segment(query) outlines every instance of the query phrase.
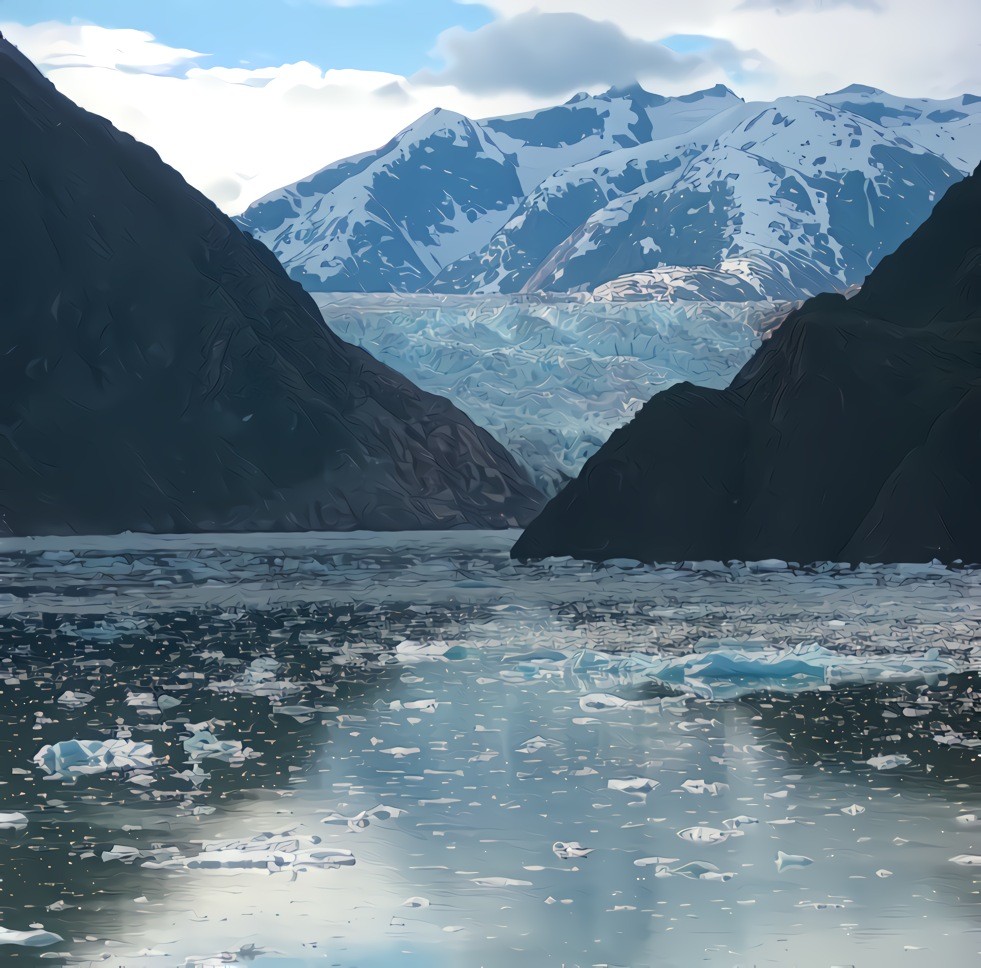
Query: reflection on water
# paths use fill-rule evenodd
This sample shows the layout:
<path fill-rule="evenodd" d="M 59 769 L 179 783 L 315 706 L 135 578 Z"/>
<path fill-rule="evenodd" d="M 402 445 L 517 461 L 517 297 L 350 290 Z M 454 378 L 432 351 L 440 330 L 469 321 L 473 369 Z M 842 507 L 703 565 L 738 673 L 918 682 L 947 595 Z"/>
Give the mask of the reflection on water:
<path fill-rule="evenodd" d="M 0 925 L 9 930 L 55 932 L 65 941 L 46 947 L 2 946 L 2 963 L 146 965 L 695 965 L 961 965 L 979 958 L 979 868 L 966 862 L 981 853 L 977 723 L 981 574 L 934 568 L 803 573 L 763 568 L 644 569 L 563 562 L 525 568 L 506 561 L 507 535 L 222 539 L 75 541 L 74 554 L 55 550 L 56 542 L 0 547 L 4 746 L 0 752 L 0 813 L 25 815 L 0 833 Z M 45 744 L 115 738 L 152 744 L 149 767 L 51 777 L 32 760 Z M 323 865 L 338 848 L 354 853 L 355 866 Z M 824 648 L 817 673 L 804 661 Z"/>

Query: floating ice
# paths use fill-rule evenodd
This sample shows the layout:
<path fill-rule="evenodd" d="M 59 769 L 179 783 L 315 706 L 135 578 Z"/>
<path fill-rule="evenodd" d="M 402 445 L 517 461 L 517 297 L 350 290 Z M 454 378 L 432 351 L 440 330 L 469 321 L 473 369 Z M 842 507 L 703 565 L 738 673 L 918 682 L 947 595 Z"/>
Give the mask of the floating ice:
<path fill-rule="evenodd" d="M 634 861 L 634 866 L 642 867 L 653 866 L 663 866 L 678 862 L 679 858 L 675 858 L 655 856 L 651 857 L 640 858 Z"/>
<path fill-rule="evenodd" d="M 232 848 L 208 849 L 192 857 L 179 857 L 159 862 L 145 862 L 143 868 L 186 871 L 202 871 L 220 873 L 235 873 L 245 871 L 274 874 L 284 872 L 296 872 L 311 868 L 318 869 L 332 869 L 356 864 L 355 857 L 350 851 L 336 848 L 315 847 L 293 851 L 282 851 L 274 849 Z"/>
<path fill-rule="evenodd" d="M 586 858 L 595 848 L 584 848 L 579 842 L 563 842 L 559 841 L 552 844 L 552 850 L 559 859 L 565 859 Z"/>
<path fill-rule="evenodd" d="M 335 811 L 328 811 L 326 816 L 322 818 L 321 823 L 328 824 L 340 824 L 345 825 L 353 831 L 361 830 L 368 827 L 372 819 L 395 819 L 408 812 L 403 809 L 385 806 L 382 805 L 350 815 L 345 815 Z"/>
<path fill-rule="evenodd" d="M 707 782 L 701 779 L 687 779 L 680 786 L 688 793 L 701 795 L 707 793 L 712 796 L 717 796 L 723 791 L 728 789 L 728 784 L 717 782 Z"/>
<path fill-rule="evenodd" d="M 115 739 L 105 741 L 73 739 L 42 747 L 33 759 L 36 765 L 52 777 L 73 780 L 80 775 L 92 775 L 114 770 L 126 771 L 151 768 L 157 765 L 150 743 Z"/>
<path fill-rule="evenodd" d="M 981 866 L 981 855 L 965 854 L 961 854 L 951 858 L 949 862 L 963 866 Z"/>
<path fill-rule="evenodd" d="M 429 907 L 431 902 L 426 898 L 419 896 L 412 896 L 402 902 L 402 906 L 413 908 L 425 908 Z"/>
<path fill-rule="evenodd" d="M 302 691 L 304 686 L 288 680 L 277 678 L 282 665 L 274 658 L 266 656 L 257 658 L 241 673 L 232 679 L 213 682 L 208 686 L 210 690 L 221 693 L 230 693 L 277 699 L 281 699 Z"/>
<path fill-rule="evenodd" d="M 789 854 L 779 850 L 775 861 L 778 872 L 785 870 L 799 869 L 810 865 L 814 863 L 812 858 L 802 855 Z"/>
<path fill-rule="evenodd" d="M 962 814 L 955 818 L 955 821 L 960 824 L 967 826 L 974 826 L 981 825 L 981 818 L 975 813 L 970 813 L 966 814 Z"/>
<path fill-rule="evenodd" d="M 701 861 L 693 861 L 674 868 L 664 865 L 657 866 L 655 870 L 655 877 L 681 876 L 691 879 L 697 879 L 711 881 L 729 881 L 735 876 L 735 872 L 723 872 L 715 865 Z"/>
<path fill-rule="evenodd" d="M 83 692 L 74 692 L 69 690 L 62 694 L 58 700 L 59 704 L 63 705 L 69 708 L 81 708 L 93 701 L 94 697 L 90 694 Z"/>
<path fill-rule="evenodd" d="M 762 647 L 754 640 L 739 647 L 728 645 L 711 649 L 711 639 L 698 642 L 701 651 L 683 655 L 650 655 L 636 652 L 611 654 L 582 649 L 567 660 L 568 672 L 586 682 L 595 681 L 598 676 L 608 676 L 624 682 L 651 679 L 704 698 L 733 699 L 762 688 L 791 692 L 814 688 L 827 683 L 841 684 L 919 679 L 956 672 L 961 666 L 955 660 L 942 657 L 938 649 L 930 649 L 921 655 L 893 654 L 875 657 L 831 650 L 817 644 L 801 645 L 790 648 Z"/>
<path fill-rule="evenodd" d="M 759 823 L 759 819 L 744 815 L 739 816 L 723 820 L 723 827 L 734 830 L 744 826 L 754 825 Z"/>
<path fill-rule="evenodd" d="M 711 845 L 722 843 L 734 836 L 742 836 L 743 831 L 735 829 L 722 829 L 704 826 L 683 828 L 676 833 L 679 838 L 698 844 Z"/>
<path fill-rule="evenodd" d="M 396 759 L 401 759 L 411 755 L 417 754 L 421 751 L 419 747 L 390 747 L 392 748 L 380 749 L 378 752 L 392 756 Z"/>
<path fill-rule="evenodd" d="M 851 816 L 856 816 L 865 812 L 866 808 L 863 806 L 857 804 L 853 804 L 849 806 L 841 808 L 841 813 Z"/>
<path fill-rule="evenodd" d="M 209 723 L 200 723 L 187 726 L 191 735 L 182 741 L 184 750 L 194 762 L 209 758 L 220 760 L 233 765 L 242 765 L 246 759 L 260 755 L 248 747 L 244 747 L 242 742 L 234 740 L 219 740 L 208 727 Z"/>
<path fill-rule="evenodd" d="M 488 887 L 525 887 L 532 886 L 532 882 L 529 881 L 504 877 L 479 877 L 471 879 L 473 883 L 479 886 Z"/>
<path fill-rule="evenodd" d="M 23 813 L 17 812 L 11 812 L 9 813 L 0 813 L 0 830 L 21 830 L 26 828 L 28 824 L 28 819 Z"/>
<path fill-rule="evenodd" d="M 441 641 L 422 642 L 411 640 L 405 640 L 396 646 L 395 653 L 400 660 L 410 662 L 419 660 L 443 658 L 448 659 L 457 659 L 466 656 L 466 649 L 456 645 Z"/>
<path fill-rule="evenodd" d="M 879 771 L 893 769 L 899 766 L 911 764 L 911 758 L 904 754 L 884 754 L 871 757 L 865 762 Z"/>
<path fill-rule="evenodd" d="M 653 791 L 660 785 L 659 782 L 653 779 L 644 777 L 632 777 L 621 779 L 610 779 L 607 785 L 609 789 L 630 794 L 636 794 L 645 795 Z"/>
<path fill-rule="evenodd" d="M 0 926 L 0 946 L 9 945 L 28 947 L 46 947 L 63 941 L 62 937 L 52 932 L 41 929 L 22 931 L 13 930 Z"/>

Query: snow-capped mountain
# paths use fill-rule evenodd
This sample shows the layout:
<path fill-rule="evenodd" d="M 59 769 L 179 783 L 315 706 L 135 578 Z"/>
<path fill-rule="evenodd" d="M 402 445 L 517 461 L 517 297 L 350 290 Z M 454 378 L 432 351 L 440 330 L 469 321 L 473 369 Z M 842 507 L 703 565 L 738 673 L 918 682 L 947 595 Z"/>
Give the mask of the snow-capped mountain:
<path fill-rule="evenodd" d="M 429 291 L 449 294 L 531 292 L 594 292 L 609 299 L 629 295 L 663 299 L 785 299 L 857 284 L 922 221 L 947 188 L 974 167 L 981 152 L 981 98 L 970 95 L 944 101 L 900 98 L 855 84 L 822 98 L 796 97 L 747 104 L 723 86 L 677 98 L 663 98 L 635 86 L 598 95 L 579 94 L 563 105 L 523 115 L 474 121 L 439 109 L 425 116 L 375 152 L 341 161 L 252 205 L 238 222 L 275 252 L 293 277 L 313 291 Z"/>
<path fill-rule="evenodd" d="M 552 172 L 618 150 L 640 147 L 656 132 L 663 137 L 681 136 L 739 99 L 722 86 L 680 98 L 662 98 L 636 86 L 592 96 L 581 93 L 562 106 L 525 114 L 477 122 L 438 108 L 409 126 L 376 151 L 332 164 L 310 177 L 257 201 L 236 221 L 275 252 L 294 278 L 311 291 L 422 291 L 447 266 L 483 249 L 537 185 Z"/>

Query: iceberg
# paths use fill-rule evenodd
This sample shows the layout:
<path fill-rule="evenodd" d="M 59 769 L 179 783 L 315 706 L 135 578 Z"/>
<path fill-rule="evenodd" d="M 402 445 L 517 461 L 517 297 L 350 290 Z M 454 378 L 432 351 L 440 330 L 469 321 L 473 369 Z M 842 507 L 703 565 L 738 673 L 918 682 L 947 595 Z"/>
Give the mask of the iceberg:
<path fill-rule="evenodd" d="M 150 744 L 144 742 L 115 739 L 105 741 L 73 739 L 42 747 L 33 758 L 33 762 L 46 773 L 53 777 L 74 781 L 79 775 L 92 775 L 115 770 L 126 771 L 152 768 L 158 764 Z"/>
<path fill-rule="evenodd" d="M 896 654 L 870 656 L 837 651 L 815 644 L 787 647 L 762 647 L 755 641 L 748 648 L 726 644 L 713 649 L 703 640 L 698 643 L 699 651 L 681 655 L 654 655 L 637 652 L 609 654 L 592 650 L 581 650 L 566 659 L 567 672 L 584 684 L 611 679 L 625 683 L 649 680 L 674 688 L 689 695 L 709 699 L 733 699 L 761 689 L 790 692 L 812 689 L 828 684 L 857 684 L 884 681 L 903 681 L 923 679 L 956 673 L 962 666 L 957 661 L 941 656 L 938 649 L 932 648 L 919 655 Z M 606 705 L 630 706 L 629 702 L 604 695 Z M 594 710 L 599 707 L 595 696 L 588 696 Z"/>
<path fill-rule="evenodd" d="M 0 926 L 0 945 L 13 945 L 27 947 L 46 947 L 63 941 L 62 937 L 52 932 L 41 929 L 22 931 L 13 930 Z"/>

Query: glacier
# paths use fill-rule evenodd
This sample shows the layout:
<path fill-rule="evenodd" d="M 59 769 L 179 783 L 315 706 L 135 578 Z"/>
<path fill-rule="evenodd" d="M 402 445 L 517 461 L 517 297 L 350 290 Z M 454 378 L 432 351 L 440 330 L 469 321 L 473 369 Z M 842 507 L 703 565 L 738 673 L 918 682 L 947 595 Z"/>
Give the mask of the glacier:
<path fill-rule="evenodd" d="M 313 293 L 328 326 L 343 339 L 359 345 L 427 391 L 444 395 L 503 444 L 529 471 L 537 486 L 550 496 L 592 456 L 615 429 L 627 422 L 654 393 L 683 380 L 710 387 L 724 387 L 793 304 L 768 301 L 695 303 L 636 300 L 602 300 L 564 296 L 507 296 L 466 297 L 417 294 Z"/>

